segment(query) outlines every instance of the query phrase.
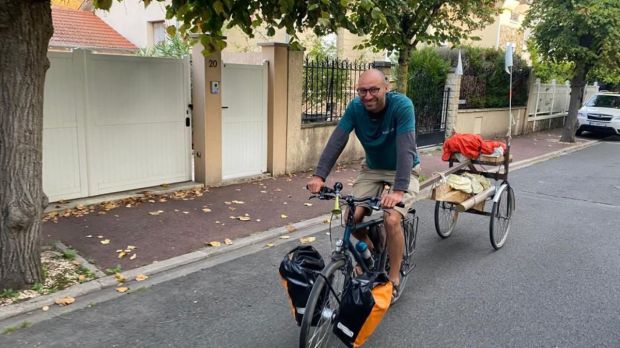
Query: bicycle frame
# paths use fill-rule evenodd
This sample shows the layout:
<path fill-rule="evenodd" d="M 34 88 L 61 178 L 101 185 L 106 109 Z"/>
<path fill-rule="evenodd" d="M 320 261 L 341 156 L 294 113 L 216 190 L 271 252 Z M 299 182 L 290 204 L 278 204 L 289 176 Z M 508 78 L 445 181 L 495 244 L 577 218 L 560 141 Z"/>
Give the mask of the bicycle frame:
<path fill-rule="evenodd" d="M 370 270 L 363 259 L 360 253 L 356 249 L 351 241 L 351 237 L 354 230 L 359 230 L 384 222 L 382 217 L 363 222 L 357 225 L 354 220 L 354 210 L 356 206 L 353 202 L 351 202 L 347 204 L 348 208 L 347 215 L 347 221 L 342 239 L 336 241 L 336 249 L 332 254 L 332 259 L 347 258 L 344 252 L 348 251 L 355 259 L 358 265 L 360 265 L 365 274 L 371 271 Z M 385 267 L 385 257 L 382 255 L 381 259 L 379 260 L 380 264 L 378 269 L 381 269 Z"/>

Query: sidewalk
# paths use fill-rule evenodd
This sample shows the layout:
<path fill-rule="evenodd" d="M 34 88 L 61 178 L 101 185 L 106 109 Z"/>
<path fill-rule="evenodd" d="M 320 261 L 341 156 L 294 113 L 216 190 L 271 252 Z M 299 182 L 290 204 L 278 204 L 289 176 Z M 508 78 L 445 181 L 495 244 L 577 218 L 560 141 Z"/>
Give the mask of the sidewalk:
<path fill-rule="evenodd" d="M 231 241 L 260 232 L 293 224 L 321 216 L 329 212 L 330 207 L 322 202 L 308 200 L 309 194 L 304 188 L 311 172 L 221 187 L 191 190 L 174 198 L 163 199 L 156 197 L 143 198 L 143 202 L 137 202 L 133 199 L 125 200 L 116 208 L 105 211 L 99 206 L 87 215 L 79 216 L 61 217 L 43 223 L 42 238 L 44 245 L 51 245 L 59 241 L 102 270 L 120 265 L 124 271 L 147 265 L 204 248 L 210 241 L 217 241 L 224 245 L 227 238 Z M 578 138 L 575 144 L 559 143 L 560 129 L 513 138 L 511 150 L 513 157 L 512 169 L 546 155 L 594 144 L 593 140 Z M 446 170 L 449 166 L 441 160 L 441 148 L 421 149 L 422 174 L 428 178 L 433 172 Z M 328 179 L 328 184 L 338 181 L 343 183 L 346 191 L 356 177 L 358 165 L 353 164 L 337 167 Z M 117 250 L 122 250 L 134 245 L 136 250 L 119 259 Z M 109 240 L 109 244 L 102 244 L 101 240 Z M 136 258 L 130 259 L 134 253 Z"/>

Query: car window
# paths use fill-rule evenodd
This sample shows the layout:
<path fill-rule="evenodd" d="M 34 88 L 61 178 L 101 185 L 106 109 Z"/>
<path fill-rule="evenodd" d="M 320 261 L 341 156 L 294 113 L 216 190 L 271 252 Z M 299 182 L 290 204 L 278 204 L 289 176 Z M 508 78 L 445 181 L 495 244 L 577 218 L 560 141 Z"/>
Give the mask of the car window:
<path fill-rule="evenodd" d="M 592 107 L 600 107 L 613 108 L 620 109 L 620 96 L 606 95 L 597 95 L 589 101 L 586 105 Z"/>

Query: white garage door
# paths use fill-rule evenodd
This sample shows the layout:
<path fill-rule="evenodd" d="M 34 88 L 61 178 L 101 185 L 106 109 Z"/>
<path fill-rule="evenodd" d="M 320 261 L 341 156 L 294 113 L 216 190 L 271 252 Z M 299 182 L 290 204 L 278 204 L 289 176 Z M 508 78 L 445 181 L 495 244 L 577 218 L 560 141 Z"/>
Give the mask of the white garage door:
<path fill-rule="evenodd" d="M 158 185 L 191 180 L 191 129 L 186 122 L 189 93 L 188 85 L 189 73 L 187 60 L 92 54 L 78 50 L 72 53 L 50 52 L 51 67 L 47 75 L 44 108 L 43 182 L 45 191 L 51 201 L 96 195 Z"/>
<path fill-rule="evenodd" d="M 256 65 L 224 64 L 222 71 L 222 173 L 222 178 L 226 180 L 236 178 L 258 175 L 266 172 L 267 168 L 267 65 Z"/>

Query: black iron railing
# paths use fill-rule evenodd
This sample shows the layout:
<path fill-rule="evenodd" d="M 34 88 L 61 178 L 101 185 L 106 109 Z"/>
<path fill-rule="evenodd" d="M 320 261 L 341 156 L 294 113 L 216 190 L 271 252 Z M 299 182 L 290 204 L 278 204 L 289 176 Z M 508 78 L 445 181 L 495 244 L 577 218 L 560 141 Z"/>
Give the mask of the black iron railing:
<path fill-rule="evenodd" d="M 302 124 L 338 121 L 343 115 L 347 105 L 356 95 L 355 87 L 360 74 L 364 71 L 373 67 L 373 63 L 365 63 L 334 60 L 314 60 L 306 59 L 304 63 L 303 76 L 302 117 Z"/>

